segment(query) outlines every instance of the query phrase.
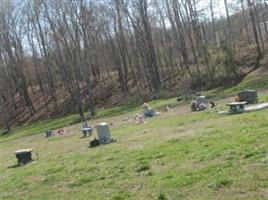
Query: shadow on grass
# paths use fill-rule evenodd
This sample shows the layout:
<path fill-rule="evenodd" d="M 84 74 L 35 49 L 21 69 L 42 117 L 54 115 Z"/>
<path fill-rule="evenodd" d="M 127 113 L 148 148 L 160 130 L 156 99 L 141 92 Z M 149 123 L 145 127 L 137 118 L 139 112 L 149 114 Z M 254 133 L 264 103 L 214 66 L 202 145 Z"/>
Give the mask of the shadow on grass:
<path fill-rule="evenodd" d="M 32 160 L 24 164 L 16 164 L 8 166 L 6 167 L 9 169 L 15 168 L 22 167 L 26 165 L 33 164 L 37 161 L 34 160 Z"/>
<path fill-rule="evenodd" d="M 23 165 L 16 164 L 15 165 L 11 165 L 7 167 L 8 169 L 13 168 L 21 167 Z"/>

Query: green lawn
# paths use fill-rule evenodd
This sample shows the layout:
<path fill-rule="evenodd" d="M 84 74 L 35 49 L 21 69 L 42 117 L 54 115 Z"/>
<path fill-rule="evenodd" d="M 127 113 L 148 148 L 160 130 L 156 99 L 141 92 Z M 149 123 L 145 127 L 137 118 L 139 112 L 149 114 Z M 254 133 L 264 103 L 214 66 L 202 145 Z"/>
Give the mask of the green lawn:
<path fill-rule="evenodd" d="M 0 129 L 0 142 L 2 142 L 15 139 L 22 137 L 31 135 L 36 134 L 41 132 L 45 132 L 50 129 L 53 130 L 72 125 L 77 123 L 80 121 L 79 116 L 78 114 L 73 114 L 71 115 L 65 116 L 53 119 L 50 119 L 41 121 L 34 123 L 27 124 L 13 128 L 11 133 L 9 134 L 2 134 L 4 133 L 4 129 Z M 98 109 L 96 118 L 94 119 L 100 119 L 106 117 L 106 118 L 111 117 L 119 116 L 128 113 L 134 113 L 140 111 L 140 105 L 131 105 L 129 106 L 119 106 L 107 109 Z M 177 105 L 176 98 L 172 98 L 168 99 L 163 99 L 155 100 L 150 102 L 150 105 L 157 109 L 161 109 L 165 107 L 166 106 L 171 106 L 169 107 L 175 106 Z"/>
<path fill-rule="evenodd" d="M 35 123 L 27 124 L 13 128 L 11 133 L 3 135 L 0 136 L 1 142 L 16 139 L 22 137 L 31 135 L 36 134 L 41 132 L 45 132 L 50 129 L 56 129 L 70 125 L 77 123 L 81 120 L 79 120 L 79 115 L 77 115 L 73 114 L 73 115 L 66 116 L 54 119 L 50 119 L 41 121 Z M 2 131 L 3 133 L 4 131 L 4 130 Z M 1 129 L 0 132 L 1 133 Z"/>
<path fill-rule="evenodd" d="M 111 132 L 117 142 L 95 148 L 88 148 L 88 143 L 94 136 L 89 139 L 80 139 L 79 123 L 65 128 L 66 132 L 64 136 L 56 136 L 48 139 L 44 137 L 44 133 L 27 135 L 30 132 L 34 133 L 38 130 L 45 130 L 52 121 L 45 125 L 41 122 L 37 126 L 33 125 L 28 128 L 15 130 L 16 134 L 9 136 L 1 137 L 1 175 L 0 179 L 1 185 L 1 199 L 30 199 L 34 200 L 59 199 L 91 199 L 95 200 L 112 199 L 208 199 L 268 199 L 268 110 L 229 116 L 220 116 L 215 114 L 215 110 L 210 109 L 203 112 L 190 112 L 188 104 L 184 103 L 178 104 L 174 98 L 165 100 L 158 100 L 151 103 L 152 107 L 162 108 L 167 105 L 171 105 L 171 111 L 149 120 L 144 125 L 134 125 L 131 120 L 137 112 L 141 112 L 140 107 L 131 107 L 127 113 L 126 109 L 117 108 L 99 111 L 99 117 L 89 122 L 93 125 L 102 121 L 112 123 Z M 6 168 L 17 163 L 13 152 L 18 148 L 34 147 L 38 155 L 33 155 L 37 163 L 15 168 Z M 219 109 L 224 108 L 227 98 L 217 101 Z M 267 97 L 267 91 L 261 94 L 260 98 L 264 101 Z M 76 118 L 70 115 L 70 120 Z M 116 116 L 111 115 L 116 112 Z"/>

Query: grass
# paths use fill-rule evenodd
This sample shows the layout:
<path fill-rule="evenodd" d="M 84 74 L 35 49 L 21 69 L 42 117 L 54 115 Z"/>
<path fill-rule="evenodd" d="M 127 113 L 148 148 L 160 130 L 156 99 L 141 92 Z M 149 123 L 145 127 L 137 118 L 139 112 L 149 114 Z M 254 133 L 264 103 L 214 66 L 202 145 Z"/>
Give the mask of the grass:
<path fill-rule="evenodd" d="M 167 105 L 171 105 L 171 111 L 149 120 L 144 125 L 135 125 L 131 122 L 121 120 L 125 118 L 130 118 L 140 109 L 136 107 L 132 108 L 129 113 L 123 112 L 114 117 L 111 116 L 112 110 L 98 112 L 106 117 L 93 119 L 90 123 L 95 124 L 102 120 L 115 123 L 111 126 L 112 137 L 117 138 L 117 142 L 95 148 L 88 148 L 89 139 L 80 139 L 79 124 L 66 127 L 66 134 L 62 136 L 57 136 L 50 138 L 44 138 L 44 134 L 36 134 L 14 139 L 10 138 L 1 143 L 1 175 L 0 179 L 1 187 L 0 192 L 1 200 L 24 199 L 64 199 L 68 200 L 77 199 L 110 199 L 114 200 L 127 199 L 216 199 L 268 199 L 268 178 L 267 174 L 268 166 L 268 119 L 267 110 L 230 116 L 222 116 L 216 115 L 214 110 L 193 113 L 189 111 L 188 105 L 182 104 L 178 105 L 174 99 L 152 101 L 152 106 L 160 108 Z M 32 154 L 37 163 L 15 168 L 6 168 L 15 164 L 16 160 L 13 152 L 17 148 L 34 147 L 38 155 Z M 25 135 L 25 129 L 18 130 L 17 135 Z M 267 93 L 263 92 L 261 98 L 267 97 Z M 216 104 L 224 105 L 223 99 Z M 38 128 L 48 128 L 44 124 Z M 35 131 L 33 125 L 31 130 Z"/>
<path fill-rule="evenodd" d="M 116 116 L 125 114 L 127 113 L 136 112 L 140 111 L 141 106 L 140 104 L 138 105 L 130 105 L 120 106 L 116 106 L 112 108 L 106 109 L 98 109 L 97 118 L 106 117 Z M 154 100 L 149 102 L 151 106 L 157 109 L 160 109 L 166 106 L 172 106 L 170 107 L 177 105 L 176 100 L 176 98 L 170 98 L 168 99 L 162 99 Z"/>
<path fill-rule="evenodd" d="M 26 124 L 22 126 L 15 127 L 10 134 L 4 134 L 4 129 L 0 129 L 0 138 L 2 142 L 9 140 L 11 140 L 30 135 L 35 134 L 42 132 L 45 132 L 50 129 L 53 130 L 72 125 L 79 122 L 80 121 L 79 116 L 78 114 L 74 114 L 66 116 L 65 116 L 53 119 L 50 119 L 41 121 L 34 123 Z M 94 118 L 99 119 L 105 117 L 109 117 L 122 115 L 128 113 L 139 112 L 140 110 L 140 105 L 132 105 L 128 106 L 119 106 L 107 109 L 99 109 L 96 117 Z M 160 109 L 167 105 L 172 106 L 176 105 L 175 97 L 170 99 L 164 99 L 166 100 L 161 99 L 152 101 L 149 104 L 155 108 Z"/>
<path fill-rule="evenodd" d="M 50 119 L 37 122 L 36 123 L 26 124 L 22 126 L 15 127 L 10 134 L 1 135 L 1 141 L 13 140 L 18 138 L 31 135 L 42 132 L 47 132 L 50 128 L 51 130 L 60 128 L 74 124 L 79 122 L 79 115 L 70 115 L 68 116 L 62 117 L 54 119 Z M 0 132 L 1 134 L 1 129 Z"/>
<path fill-rule="evenodd" d="M 164 113 L 160 116 L 149 120 L 143 125 L 134 125 L 131 120 L 136 112 L 141 112 L 140 106 L 126 106 L 107 109 L 99 109 L 97 117 L 89 122 L 93 125 L 105 121 L 111 124 L 111 132 L 117 142 L 95 148 L 88 148 L 89 139 L 80 139 L 80 128 L 78 115 L 72 115 L 15 128 L 12 134 L 1 136 L 0 148 L 1 152 L 0 159 L 1 166 L 0 173 L 0 200 L 6 200 L 18 199 L 37 200 L 64 199 L 68 200 L 77 199 L 112 200 L 139 199 L 249 199 L 268 199 L 268 119 L 267 110 L 236 115 L 226 116 L 215 115 L 215 110 L 210 109 L 203 112 L 190 112 L 189 105 L 184 102 L 178 103 L 175 98 L 157 100 L 150 102 L 151 106 L 160 110 L 168 105 L 172 108 L 170 112 Z M 222 97 L 229 93 L 233 94 L 242 89 L 267 89 L 268 83 L 264 75 L 260 78 L 246 77 L 244 81 L 234 88 L 221 89 L 206 92 L 206 95 L 213 97 Z M 17 162 L 13 153 L 16 149 L 34 147 L 33 157 L 37 162 L 21 167 L 11 167 Z M 63 136 L 58 135 L 51 138 L 44 138 L 44 132 L 49 129 L 57 129 L 62 127 L 66 130 Z M 227 99 L 216 100 L 217 109 L 224 109 Z M 268 92 L 264 90 L 259 94 L 260 102 L 268 99 Z"/>
<path fill-rule="evenodd" d="M 226 88 L 222 87 L 211 90 L 204 93 L 207 97 L 223 97 L 237 94 L 238 92 L 246 89 L 259 90 L 264 90 L 268 89 L 268 74 L 266 70 L 264 73 L 257 74 L 250 74 L 245 77 L 242 82 L 235 86 L 236 87 L 232 87 Z"/>

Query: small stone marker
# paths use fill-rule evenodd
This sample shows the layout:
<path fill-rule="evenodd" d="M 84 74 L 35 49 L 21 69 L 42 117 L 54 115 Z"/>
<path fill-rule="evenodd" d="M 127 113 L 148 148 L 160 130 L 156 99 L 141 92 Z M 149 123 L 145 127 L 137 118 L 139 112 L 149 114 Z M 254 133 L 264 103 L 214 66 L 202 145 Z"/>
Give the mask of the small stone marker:
<path fill-rule="evenodd" d="M 52 137 L 53 135 L 53 131 L 52 130 L 48 130 L 46 133 L 46 137 Z"/>
<path fill-rule="evenodd" d="M 89 137 L 92 133 L 92 128 L 82 128 L 81 130 L 83 134 L 83 137 L 87 137 L 88 136 Z"/>
<path fill-rule="evenodd" d="M 26 164 L 33 161 L 31 157 L 31 153 L 33 150 L 33 148 L 29 148 L 31 149 L 21 149 L 14 152 L 16 156 L 18 163 L 18 165 L 22 164 Z"/>
<path fill-rule="evenodd" d="M 91 135 L 92 133 L 92 128 L 88 126 L 87 122 L 85 122 L 82 126 L 81 130 L 84 138 L 85 137 L 86 137 Z"/>
<path fill-rule="evenodd" d="M 229 110 L 229 112 L 233 114 L 240 113 L 241 113 L 245 111 L 244 105 L 248 102 L 233 102 L 226 104 L 226 105 L 230 107 Z"/>

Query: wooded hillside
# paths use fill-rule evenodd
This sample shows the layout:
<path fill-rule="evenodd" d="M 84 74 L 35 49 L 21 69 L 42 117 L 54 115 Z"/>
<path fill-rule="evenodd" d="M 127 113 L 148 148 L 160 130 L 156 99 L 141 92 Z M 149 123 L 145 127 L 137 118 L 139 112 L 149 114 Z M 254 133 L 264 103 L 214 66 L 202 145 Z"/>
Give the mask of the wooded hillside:
<path fill-rule="evenodd" d="M 78 111 L 81 120 L 95 115 L 95 106 L 109 106 L 126 103 L 137 103 L 165 96 L 178 95 L 197 90 L 209 89 L 234 84 L 242 80 L 245 74 L 263 65 L 267 67 L 268 23 L 268 0 L 222 0 L 222 5 L 216 0 L 106 0 L 102 1 L 86 0 L 23 0 L 19 1 L 1 1 L 0 21 L 0 125 L 9 129 L 12 125 L 46 118 Z M 90 116 L 84 115 L 88 110 Z"/>

